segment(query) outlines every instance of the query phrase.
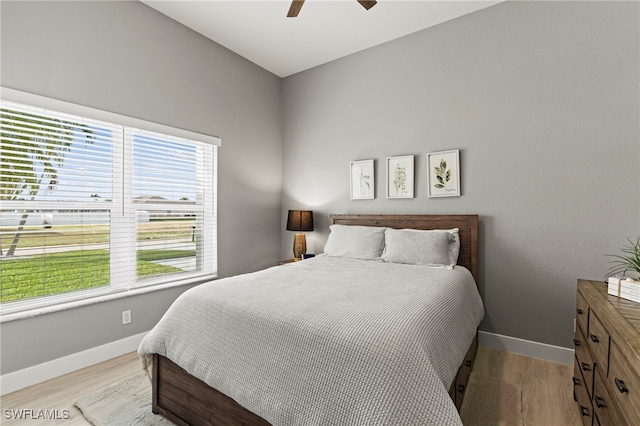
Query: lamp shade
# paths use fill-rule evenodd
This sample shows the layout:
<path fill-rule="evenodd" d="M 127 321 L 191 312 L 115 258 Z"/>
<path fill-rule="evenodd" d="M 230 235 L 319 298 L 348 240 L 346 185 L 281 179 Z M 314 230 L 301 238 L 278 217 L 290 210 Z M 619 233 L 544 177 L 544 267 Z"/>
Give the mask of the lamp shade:
<path fill-rule="evenodd" d="M 286 229 L 290 231 L 314 231 L 313 216 L 312 211 L 296 210 L 288 210 L 288 216 L 287 225 Z"/>

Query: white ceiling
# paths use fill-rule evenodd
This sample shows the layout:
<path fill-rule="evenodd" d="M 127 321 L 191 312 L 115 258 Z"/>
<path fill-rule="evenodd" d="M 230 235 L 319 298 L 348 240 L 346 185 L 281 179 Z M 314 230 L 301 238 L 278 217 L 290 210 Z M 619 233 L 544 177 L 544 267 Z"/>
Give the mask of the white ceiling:
<path fill-rule="evenodd" d="M 367 12 L 356 0 L 306 0 L 297 18 L 286 18 L 291 0 L 142 0 L 142 2 L 277 75 L 285 77 L 350 54 L 496 4 L 504 0 L 487 1 L 483 0 L 464 1 L 456 0 L 381 0 Z"/>

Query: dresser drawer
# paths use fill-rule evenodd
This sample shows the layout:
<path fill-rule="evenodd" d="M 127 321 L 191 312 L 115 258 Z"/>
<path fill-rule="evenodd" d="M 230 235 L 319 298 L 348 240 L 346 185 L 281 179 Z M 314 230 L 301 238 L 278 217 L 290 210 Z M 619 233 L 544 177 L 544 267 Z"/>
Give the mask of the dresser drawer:
<path fill-rule="evenodd" d="M 574 396 L 578 404 L 582 421 L 585 426 L 592 426 L 593 422 L 593 409 L 592 404 L 582 377 L 581 371 L 576 361 L 574 368 L 574 375 L 573 379 L 574 385 Z"/>
<path fill-rule="evenodd" d="M 576 332 L 576 338 L 574 339 L 576 363 L 577 367 L 581 371 L 584 378 L 585 387 L 590 397 L 592 395 L 593 387 L 593 380 L 595 367 L 593 359 L 588 347 L 583 333 L 581 327 L 577 327 Z"/>
<path fill-rule="evenodd" d="M 578 326 L 582 327 L 583 332 L 584 331 L 588 330 L 588 323 L 589 305 L 579 291 L 577 294 L 577 298 L 576 321 Z"/>
<path fill-rule="evenodd" d="M 625 420 L 620 417 L 620 414 L 616 407 L 610 394 L 605 385 L 605 380 L 602 378 L 601 369 L 594 376 L 593 405 L 594 411 L 600 425 L 621 426 L 628 424 Z"/>
<path fill-rule="evenodd" d="M 607 379 L 608 385 L 617 406 L 627 414 L 627 419 L 631 424 L 640 425 L 640 379 L 634 372 L 626 359 L 614 341 L 611 345 L 611 354 L 609 366 L 609 373 Z"/>
<path fill-rule="evenodd" d="M 592 412 L 592 426 L 622 425 L 640 426 L 640 338 L 640 305 L 608 294 L 608 285 L 602 281 L 578 280 L 575 344 L 574 389 L 577 402 L 581 391 L 591 396 L 590 401 Z M 580 415 L 588 416 L 589 407 L 582 398 L 579 402 Z"/>
<path fill-rule="evenodd" d="M 587 342 L 592 352 L 594 360 L 598 367 L 602 372 L 605 377 L 608 371 L 607 367 L 609 358 L 609 344 L 610 338 L 609 334 L 604 327 L 593 310 L 590 310 L 589 317 L 589 325 L 588 334 L 586 337 Z"/>

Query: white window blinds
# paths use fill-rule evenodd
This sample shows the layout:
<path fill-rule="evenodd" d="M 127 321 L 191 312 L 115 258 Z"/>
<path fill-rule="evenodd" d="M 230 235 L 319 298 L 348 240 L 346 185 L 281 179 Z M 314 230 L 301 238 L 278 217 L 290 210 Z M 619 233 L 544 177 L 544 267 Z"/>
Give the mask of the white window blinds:
<path fill-rule="evenodd" d="M 2 312 L 32 305 L 31 300 L 47 304 L 135 287 L 160 284 L 195 277 L 216 276 L 216 145 L 182 137 L 23 105 L 2 100 L 1 108 L 0 185 L 0 244 L 1 304 Z M 176 134 L 194 134 L 176 129 Z"/>

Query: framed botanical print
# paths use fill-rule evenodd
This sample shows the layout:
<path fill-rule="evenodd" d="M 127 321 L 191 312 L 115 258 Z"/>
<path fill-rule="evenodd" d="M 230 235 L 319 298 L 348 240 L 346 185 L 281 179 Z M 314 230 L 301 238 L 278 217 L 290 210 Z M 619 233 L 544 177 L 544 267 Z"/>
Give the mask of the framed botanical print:
<path fill-rule="evenodd" d="M 428 175 L 428 197 L 442 197 L 461 196 L 460 185 L 460 173 L 459 150 L 450 150 L 446 151 L 436 152 L 427 154 Z"/>
<path fill-rule="evenodd" d="M 374 164 L 374 160 L 368 160 L 354 161 L 350 163 L 350 170 L 351 174 L 350 181 L 351 186 L 350 189 L 350 197 L 352 200 L 367 199 L 373 199 L 375 195 Z"/>
<path fill-rule="evenodd" d="M 414 156 L 412 155 L 405 156 L 388 157 L 386 161 L 386 172 L 387 176 L 386 189 L 386 198 L 414 198 Z"/>

